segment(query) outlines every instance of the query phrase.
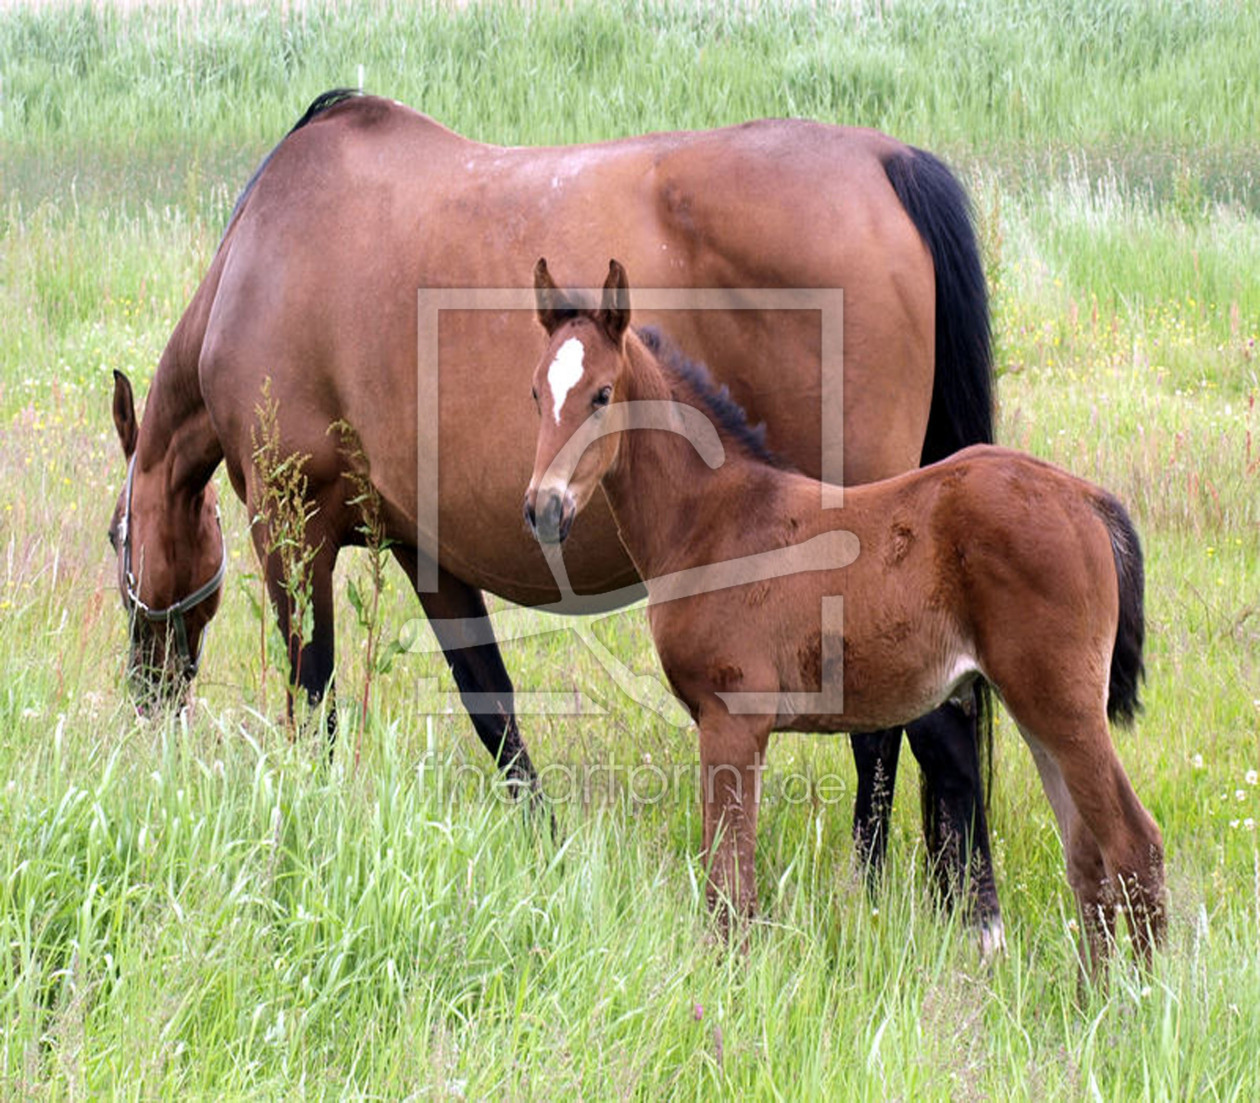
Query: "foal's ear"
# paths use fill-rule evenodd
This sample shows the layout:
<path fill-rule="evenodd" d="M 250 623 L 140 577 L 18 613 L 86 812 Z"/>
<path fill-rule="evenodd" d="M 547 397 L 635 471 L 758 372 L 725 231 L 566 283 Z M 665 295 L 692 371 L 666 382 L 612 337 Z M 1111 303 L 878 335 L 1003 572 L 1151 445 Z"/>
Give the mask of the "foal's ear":
<path fill-rule="evenodd" d="M 551 277 L 545 258 L 539 257 L 534 270 L 534 284 L 536 295 L 537 317 L 549 336 L 553 334 L 569 313 L 566 299 Z"/>
<path fill-rule="evenodd" d="M 113 417 L 125 458 L 129 460 L 134 452 L 138 436 L 138 427 L 135 414 L 132 387 L 127 377 L 120 371 L 114 369 Z"/>
<path fill-rule="evenodd" d="M 604 285 L 601 304 L 596 319 L 614 344 L 619 345 L 630 321 L 630 306 L 628 280 L 624 267 L 616 260 L 612 259 L 609 264 L 609 271 Z"/>

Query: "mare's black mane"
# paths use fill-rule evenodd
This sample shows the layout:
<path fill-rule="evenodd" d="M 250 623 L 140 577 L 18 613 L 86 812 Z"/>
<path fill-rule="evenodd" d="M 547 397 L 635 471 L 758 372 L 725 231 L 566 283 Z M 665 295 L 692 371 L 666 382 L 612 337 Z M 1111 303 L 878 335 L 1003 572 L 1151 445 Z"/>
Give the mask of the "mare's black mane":
<path fill-rule="evenodd" d="M 238 198 L 228 221 L 229 228 L 276 151 L 285 139 L 308 124 L 321 114 L 350 99 L 363 95 L 357 89 L 337 88 L 322 93 L 314 99 L 303 114 L 276 146 L 269 151 L 250 178 Z"/>
<path fill-rule="evenodd" d="M 766 447 L 766 424 L 750 425 L 746 411 L 735 401 L 726 385 L 717 384 L 707 366 L 689 358 L 656 326 L 645 326 L 635 331 L 643 343 L 667 372 L 681 381 L 703 404 L 712 416 L 718 427 L 756 459 L 780 469 L 789 469 L 793 466 L 784 458 Z"/>

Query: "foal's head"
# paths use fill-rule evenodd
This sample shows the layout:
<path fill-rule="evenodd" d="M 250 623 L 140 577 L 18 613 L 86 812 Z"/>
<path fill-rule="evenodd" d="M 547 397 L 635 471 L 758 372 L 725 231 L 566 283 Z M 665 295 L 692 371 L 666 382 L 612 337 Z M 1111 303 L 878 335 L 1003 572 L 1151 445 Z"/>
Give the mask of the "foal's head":
<path fill-rule="evenodd" d="M 616 459 L 619 434 L 601 432 L 608 407 L 618 398 L 618 386 L 625 364 L 625 339 L 630 319 L 626 272 L 616 260 L 611 261 L 598 310 L 583 310 L 567 301 L 553 282 L 544 259 L 540 259 L 534 271 L 538 318 L 548 334 L 548 346 L 533 375 L 533 396 L 540 418 L 535 464 L 524 505 L 525 518 L 541 543 L 563 542 L 576 516 L 586 504 L 600 480 Z"/>
<path fill-rule="evenodd" d="M 153 707 L 183 703 L 198 667 L 204 631 L 219 604 L 225 557 L 214 488 L 208 484 L 193 493 L 172 494 L 172 482 L 181 475 L 178 455 L 143 472 L 137 462 L 138 428 L 131 385 L 124 374 L 116 372 L 112 413 L 128 469 L 107 533 L 116 555 L 118 584 L 129 623 L 128 681 L 139 712 L 146 713 Z"/>

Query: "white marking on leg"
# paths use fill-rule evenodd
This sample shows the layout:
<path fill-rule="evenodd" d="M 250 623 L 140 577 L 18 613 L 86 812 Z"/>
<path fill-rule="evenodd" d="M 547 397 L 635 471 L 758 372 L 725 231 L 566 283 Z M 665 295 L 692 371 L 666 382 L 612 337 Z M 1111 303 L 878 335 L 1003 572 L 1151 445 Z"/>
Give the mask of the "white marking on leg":
<path fill-rule="evenodd" d="M 1000 917 L 996 917 L 985 922 L 981 927 L 979 933 L 979 945 L 982 962 L 988 963 L 1007 950 L 1004 932 L 1004 926 Z"/>
<path fill-rule="evenodd" d="M 584 346 L 578 337 L 572 337 L 562 344 L 548 370 L 548 383 L 552 394 L 554 419 L 557 425 L 560 424 L 562 408 L 569 392 L 581 380 L 584 370 Z"/>

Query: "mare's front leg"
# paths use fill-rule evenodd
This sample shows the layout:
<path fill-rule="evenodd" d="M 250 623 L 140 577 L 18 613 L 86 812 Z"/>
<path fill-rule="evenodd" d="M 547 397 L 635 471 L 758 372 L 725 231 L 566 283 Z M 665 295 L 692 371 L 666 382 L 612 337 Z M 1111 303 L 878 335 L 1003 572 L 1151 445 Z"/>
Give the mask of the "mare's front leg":
<path fill-rule="evenodd" d="M 755 840 L 761 779 L 772 718 L 730 715 L 722 703 L 715 701 L 701 708 L 699 719 L 704 856 L 709 872 L 707 895 L 710 908 L 717 911 L 721 925 L 728 931 L 731 917 L 752 917 L 757 901 L 754 868 Z"/>
<path fill-rule="evenodd" d="M 538 777 L 520 734 L 514 710 L 514 688 L 502 659 L 481 592 L 440 568 L 438 592 L 416 592 L 446 658 L 477 735 L 514 788 L 539 795 Z M 397 560 L 415 586 L 417 579 L 417 554 L 414 549 L 397 546 L 392 549 Z"/>
<path fill-rule="evenodd" d="M 287 710 L 291 722 L 294 715 L 294 692 L 303 690 L 312 709 L 316 709 L 327 699 L 325 719 L 330 758 L 335 744 L 336 714 L 333 681 L 335 650 L 333 576 L 337 547 L 331 540 L 322 540 L 308 566 L 300 600 L 308 602 L 312 614 L 309 638 L 303 639 L 300 625 L 295 625 L 297 613 L 295 598 L 297 591 L 286 579 L 284 564 L 279 553 L 267 550 L 268 537 L 263 525 L 255 525 L 253 537 L 260 561 L 264 564 L 267 589 L 276 612 L 280 633 L 286 644 L 290 670 Z"/>
<path fill-rule="evenodd" d="M 969 693 L 968 708 L 952 701 L 906 726 L 907 737 L 921 768 L 922 826 L 929 866 L 940 900 L 950 907 L 965 889 L 969 920 L 978 928 L 982 954 L 986 957 L 1004 947 L 1004 934 L 993 869 L 984 800 L 985 788 L 980 756 L 981 716 L 987 704 L 979 699 L 983 691 L 977 684 Z"/>

